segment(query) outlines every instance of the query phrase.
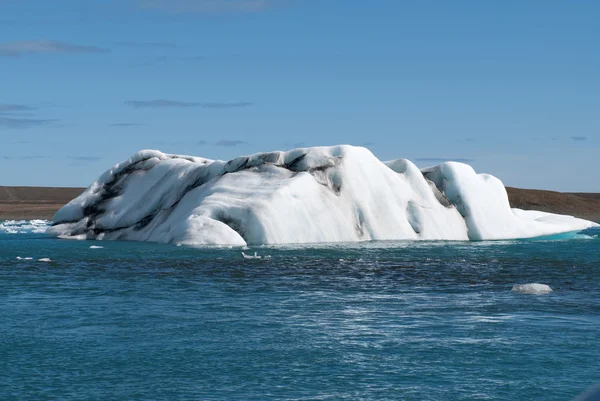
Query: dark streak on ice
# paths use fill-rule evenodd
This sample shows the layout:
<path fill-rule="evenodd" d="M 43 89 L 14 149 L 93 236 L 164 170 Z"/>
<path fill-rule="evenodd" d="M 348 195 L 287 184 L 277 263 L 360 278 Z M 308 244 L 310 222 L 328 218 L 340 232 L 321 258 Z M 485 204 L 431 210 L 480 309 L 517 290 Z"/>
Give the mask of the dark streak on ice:
<path fill-rule="evenodd" d="M 330 188 L 333 193 L 339 196 L 343 184 L 327 178 L 326 171 L 339 163 L 342 157 L 333 157 L 333 163 L 320 165 L 312 167 L 301 165 L 308 154 L 304 153 L 287 163 L 279 163 L 280 154 L 276 151 L 258 156 L 258 164 L 249 165 L 250 157 L 236 158 L 226 163 L 221 174 L 216 177 L 211 177 L 207 170 L 199 170 L 197 178 L 190 184 L 184 187 L 177 196 L 177 200 L 172 205 L 164 207 L 163 202 L 157 202 L 161 206 L 131 225 L 123 227 L 105 228 L 97 226 L 97 221 L 106 211 L 106 206 L 112 199 L 121 195 L 126 187 L 125 182 L 130 175 L 152 169 L 154 165 L 139 167 L 156 156 L 139 160 L 129 165 L 119 172 L 115 174 L 111 181 L 103 184 L 96 194 L 99 199 L 93 204 L 85 206 L 82 213 L 87 220 L 84 228 L 80 227 L 73 230 L 71 235 L 87 234 L 96 237 L 103 233 L 114 233 L 129 229 L 140 231 L 149 225 L 159 216 L 163 221 L 175 208 L 187 193 L 213 179 L 230 173 L 234 173 L 246 170 L 257 170 L 262 165 L 273 165 L 277 167 L 286 169 L 295 174 L 302 172 L 308 172 L 320 184 Z M 246 240 L 244 230 L 240 222 L 222 214 L 214 218 L 230 227 Z M 196 163 L 195 158 L 169 155 L 169 159 L 181 159 Z M 56 221 L 53 225 L 76 223 L 79 221 Z M 127 239 L 127 232 L 118 233 L 117 239 Z M 362 221 L 357 226 L 357 231 L 363 234 Z"/>

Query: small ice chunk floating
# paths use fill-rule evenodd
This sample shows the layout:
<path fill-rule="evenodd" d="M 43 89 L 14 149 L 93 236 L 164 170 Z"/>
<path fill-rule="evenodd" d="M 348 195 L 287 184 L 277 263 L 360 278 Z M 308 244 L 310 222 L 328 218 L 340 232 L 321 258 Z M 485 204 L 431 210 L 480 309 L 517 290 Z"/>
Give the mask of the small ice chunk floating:
<path fill-rule="evenodd" d="M 549 293 L 553 291 L 549 286 L 545 284 L 535 283 L 530 283 L 526 284 L 517 284 L 512 287 L 512 291 L 521 293 L 538 295 L 545 294 Z"/>

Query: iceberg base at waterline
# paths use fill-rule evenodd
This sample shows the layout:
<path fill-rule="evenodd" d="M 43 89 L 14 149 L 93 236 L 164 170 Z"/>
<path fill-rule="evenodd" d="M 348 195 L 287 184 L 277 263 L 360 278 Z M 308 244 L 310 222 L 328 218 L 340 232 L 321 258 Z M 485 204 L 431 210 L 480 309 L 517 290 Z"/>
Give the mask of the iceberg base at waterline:
<path fill-rule="evenodd" d="M 346 145 L 297 149 L 285 152 L 258 153 L 225 161 L 167 154 L 152 150 L 144 150 L 108 170 L 83 193 L 58 211 L 48 232 L 60 238 L 145 241 L 194 245 L 235 245 L 346 242 L 374 240 L 487 240 L 528 238 L 582 230 L 598 224 L 568 216 L 511 209 L 503 182 L 490 175 L 477 173 L 467 164 L 449 162 L 421 170 L 405 158 L 382 163 L 368 149 Z"/>

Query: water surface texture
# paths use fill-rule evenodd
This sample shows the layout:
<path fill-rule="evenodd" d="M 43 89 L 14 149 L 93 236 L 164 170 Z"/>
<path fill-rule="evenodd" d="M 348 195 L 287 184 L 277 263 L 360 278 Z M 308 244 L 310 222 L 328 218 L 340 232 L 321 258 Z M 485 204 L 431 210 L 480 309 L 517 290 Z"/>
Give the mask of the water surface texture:
<path fill-rule="evenodd" d="M 385 400 L 569 400 L 600 378 L 600 241 L 596 238 L 541 241 L 465 242 L 374 242 L 325 246 L 232 248 L 194 248 L 138 243 L 64 241 L 46 237 L 37 223 L 26 229 L 0 230 L 0 400 L 77 400 L 261 400 L 266 399 L 321 400 L 360 399 Z M 555 290 L 543 296 L 511 292 L 514 284 L 543 282 Z M 260 259 L 245 259 L 242 252 L 252 257 L 256 251 Z"/>

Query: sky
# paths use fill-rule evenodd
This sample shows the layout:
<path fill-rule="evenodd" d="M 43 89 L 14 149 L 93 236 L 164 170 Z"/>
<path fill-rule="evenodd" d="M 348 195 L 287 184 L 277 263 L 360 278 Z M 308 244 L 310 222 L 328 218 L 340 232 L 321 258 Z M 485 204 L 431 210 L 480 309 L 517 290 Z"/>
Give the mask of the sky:
<path fill-rule="evenodd" d="M 0 0 L 0 185 L 87 186 L 109 167 L 128 158 L 136 151 L 145 148 L 222 160 L 258 152 L 309 146 L 348 144 L 368 147 L 380 160 L 408 158 L 422 168 L 448 160 L 470 163 L 478 172 L 494 174 L 509 186 L 565 191 L 600 192 L 600 1 L 501 0 L 411 1 L 383 0 Z"/>

